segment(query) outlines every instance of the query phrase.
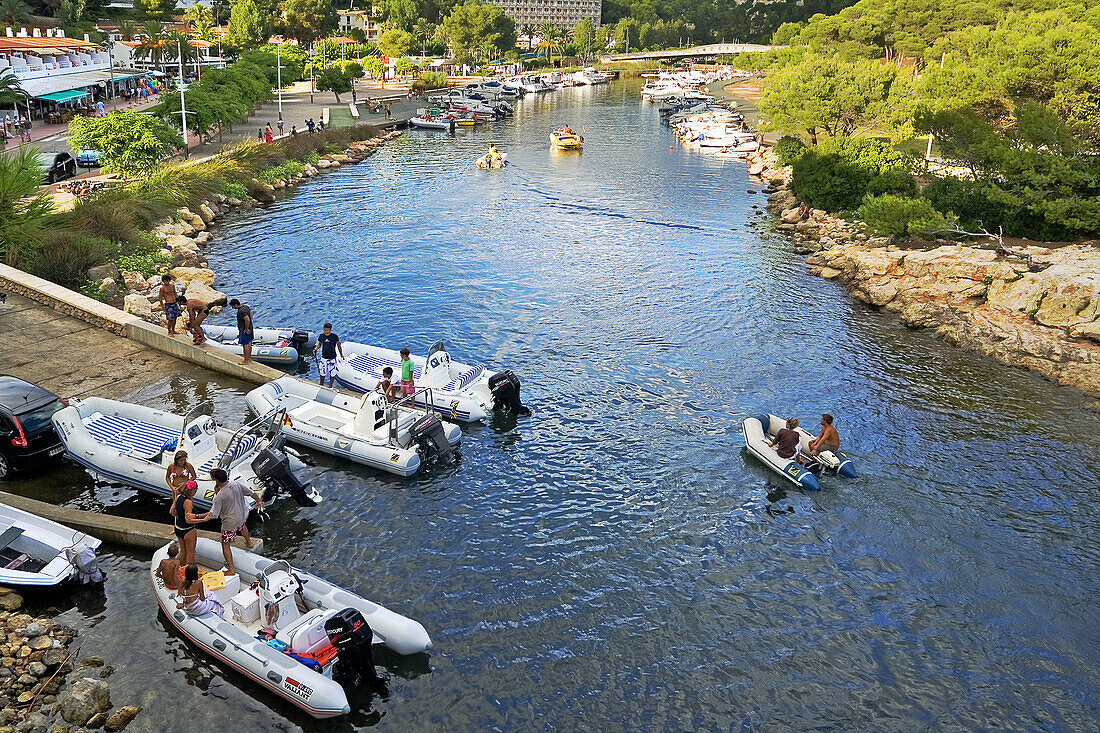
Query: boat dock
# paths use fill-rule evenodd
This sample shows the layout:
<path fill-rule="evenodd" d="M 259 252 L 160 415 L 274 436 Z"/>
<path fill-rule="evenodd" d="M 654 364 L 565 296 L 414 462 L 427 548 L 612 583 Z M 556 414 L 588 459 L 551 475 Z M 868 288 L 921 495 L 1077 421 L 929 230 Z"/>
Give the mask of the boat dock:
<path fill-rule="evenodd" d="M 0 502 L 83 532 L 111 544 L 154 550 L 160 548 L 173 538 L 172 526 L 168 523 L 158 523 L 63 507 L 0 491 Z M 198 535 L 220 543 L 220 533 L 198 529 Z M 243 550 L 249 549 L 244 544 L 242 538 L 238 537 L 233 546 Z M 257 543 L 250 551 L 256 552 L 262 551 L 262 539 L 254 538 Z"/>

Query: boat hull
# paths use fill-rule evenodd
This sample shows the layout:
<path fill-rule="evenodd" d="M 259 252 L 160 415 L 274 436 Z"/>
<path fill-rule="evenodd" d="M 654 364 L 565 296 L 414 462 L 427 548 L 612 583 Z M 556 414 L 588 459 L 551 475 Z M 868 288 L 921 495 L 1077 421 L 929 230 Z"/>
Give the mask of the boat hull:
<path fill-rule="evenodd" d="M 4 558 L 6 567 L 0 567 L 0 585 L 27 587 L 49 587 L 58 585 L 72 577 L 75 569 L 65 555 L 65 549 L 70 548 L 77 552 L 86 548 L 95 551 L 101 544 L 99 539 L 28 512 L 0 503 L 0 534 L 18 532 L 16 538 L 3 540 L 3 550 L 16 557 L 11 560 Z M 15 561 L 21 557 L 43 563 L 42 567 L 33 572 L 18 569 Z"/>
<path fill-rule="evenodd" d="M 818 490 L 820 487 L 816 477 L 808 470 L 795 460 L 780 457 L 767 441 L 768 437 L 774 435 L 783 424 L 779 419 L 768 415 L 760 415 L 744 419 L 742 426 L 742 432 L 747 450 L 774 472 L 793 484 L 807 490 Z M 804 444 L 802 450 L 808 451 L 808 442 L 803 438 Z"/>

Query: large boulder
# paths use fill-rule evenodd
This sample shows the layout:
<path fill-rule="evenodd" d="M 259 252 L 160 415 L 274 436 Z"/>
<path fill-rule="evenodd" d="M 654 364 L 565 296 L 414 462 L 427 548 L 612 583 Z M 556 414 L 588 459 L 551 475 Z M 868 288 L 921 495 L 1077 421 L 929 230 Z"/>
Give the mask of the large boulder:
<path fill-rule="evenodd" d="M 127 289 L 131 291 L 136 290 L 141 290 L 146 288 L 146 279 L 141 273 L 133 271 L 122 271 L 121 275 Z"/>
<path fill-rule="evenodd" d="M 86 677 L 73 683 L 60 697 L 58 701 L 62 718 L 68 723 L 83 726 L 97 714 L 105 712 L 111 707 L 109 686 L 102 680 Z"/>
<path fill-rule="evenodd" d="M 152 316 L 152 305 L 147 296 L 138 293 L 134 293 L 125 296 L 123 310 L 140 318 L 146 319 Z"/>
<path fill-rule="evenodd" d="M 212 286 L 216 280 L 216 275 L 214 271 L 206 268 L 188 267 L 175 267 L 169 270 L 169 274 L 179 283 L 185 283 L 200 282 L 207 285 Z"/>
<path fill-rule="evenodd" d="M 206 203 L 199 205 L 199 215 L 204 223 L 208 225 L 214 221 L 215 215 L 210 207 Z"/>
<path fill-rule="evenodd" d="M 788 224 L 796 224 L 801 221 L 801 213 L 797 207 L 793 207 L 783 211 L 780 218 L 783 223 Z"/>
<path fill-rule="evenodd" d="M 120 278 L 120 274 L 116 265 L 112 263 L 105 264 L 87 269 L 87 276 L 90 281 L 97 282 L 102 281 L 109 278 L 117 282 Z"/>
<path fill-rule="evenodd" d="M 207 284 L 200 281 L 192 281 L 188 284 L 185 296 L 188 300 L 195 299 L 210 305 L 225 305 L 228 299 L 226 295 L 220 292 L 215 290 Z"/>

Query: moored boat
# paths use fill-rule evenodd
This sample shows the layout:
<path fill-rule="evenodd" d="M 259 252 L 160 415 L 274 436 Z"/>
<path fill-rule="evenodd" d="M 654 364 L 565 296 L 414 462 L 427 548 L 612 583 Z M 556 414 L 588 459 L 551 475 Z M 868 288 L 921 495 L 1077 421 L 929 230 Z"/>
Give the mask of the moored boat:
<path fill-rule="evenodd" d="M 426 129 L 448 131 L 453 132 L 456 126 L 456 122 L 454 119 L 445 117 L 434 117 L 430 115 L 412 117 L 409 121 L 410 125 L 417 128 Z"/>
<path fill-rule="evenodd" d="M 817 490 L 820 486 L 815 472 L 829 471 L 847 477 L 856 477 L 853 460 L 843 452 L 822 451 L 811 459 L 813 471 L 792 458 L 782 458 L 769 443 L 785 425 L 785 420 L 769 414 L 747 417 L 742 424 L 742 432 L 747 450 L 780 476 L 804 489 Z M 795 430 L 799 435 L 800 454 L 810 457 L 810 444 L 816 437 L 798 426 Z"/>
<path fill-rule="evenodd" d="M 285 368 L 295 366 L 301 357 L 316 345 L 316 334 L 305 330 L 264 328 L 254 328 L 251 357 L 256 362 L 272 366 Z M 243 356 L 243 347 L 238 340 L 238 329 L 234 326 L 208 326 L 204 324 L 203 329 L 209 343 L 217 348 L 239 356 Z"/>
<path fill-rule="evenodd" d="M 321 499 L 311 484 L 301 482 L 291 470 L 278 429 L 262 419 L 255 420 L 234 431 L 219 427 L 203 405 L 183 416 L 136 404 L 94 397 L 74 401 L 53 416 L 53 423 L 69 458 L 84 466 L 91 474 L 120 482 L 161 497 L 170 498 L 172 493 L 164 478 L 176 450 L 187 450 L 189 461 L 197 471 L 198 488 L 193 500 L 196 506 L 204 510 L 210 507 L 215 492 L 208 472 L 215 467 L 223 468 L 231 479 L 271 496 L 281 491 L 290 495 L 301 505 L 312 506 Z"/>
<path fill-rule="evenodd" d="M 102 582 L 103 576 L 95 564 L 95 553 L 101 543 L 98 539 L 37 515 L 0 503 L 0 585 L 16 586 L 47 587 L 57 585 L 74 576 L 84 582 Z"/>
<path fill-rule="evenodd" d="M 178 592 L 168 589 L 155 571 L 167 556 L 167 545 L 154 553 L 148 574 L 158 606 L 175 628 L 200 649 L 318 719 L 349 714 L 348 691 L 360 681 L 379 682 L 372 654 L 372 644 L 382 644 L 403 656 L 427 651 L 433 645 L 423 625 L 304 570 L 232 547 L 235 575 L 220 573 L 224 560 L 220 543 L 200 537 L 196 542 L 195 556 L 208 601 L 192 605 L 188 610 L 177 608 Z"/>
<path fill-rule="evenodd" d="M 458 457 L 454 448 L 461 440 L 461 429 L 456 425 L 442 421 L 435 415 L 412 409 L 408 399 L 390 405 L 381 393 L 372 390 L 363 395 L 350 395 L 287 375 L 257 388 L 245 395 L 250 411 L 259 416 L 270 415 L 281 410 L 286 416 L 280 421 L 282 434 L 290 441 L 345 459 L 402 476 L 412 476 L 423 465 L 436 462 L 453 463 Z"/>
<path fill-rule="evenodd" d="M 549 133 L 550 144 L 557 149 L 566 150 L 575 150 L 583 148 L 583 137 L 572 131 L 568 126 L 564 126 Z"/>

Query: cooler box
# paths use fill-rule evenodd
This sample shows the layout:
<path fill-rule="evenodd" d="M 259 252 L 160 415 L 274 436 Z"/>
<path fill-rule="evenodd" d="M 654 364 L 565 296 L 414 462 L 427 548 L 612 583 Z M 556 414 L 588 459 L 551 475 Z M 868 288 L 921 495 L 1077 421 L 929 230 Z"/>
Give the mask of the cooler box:
<path fill-rule="evenodd" d="M 255 590 L 248 589 L 237 594 L 230 601 L 230 608 L 234 618 L 244 623 L 252 623 L 259 620 L 260 616 L 260 602 L 258 594 Z"/>

